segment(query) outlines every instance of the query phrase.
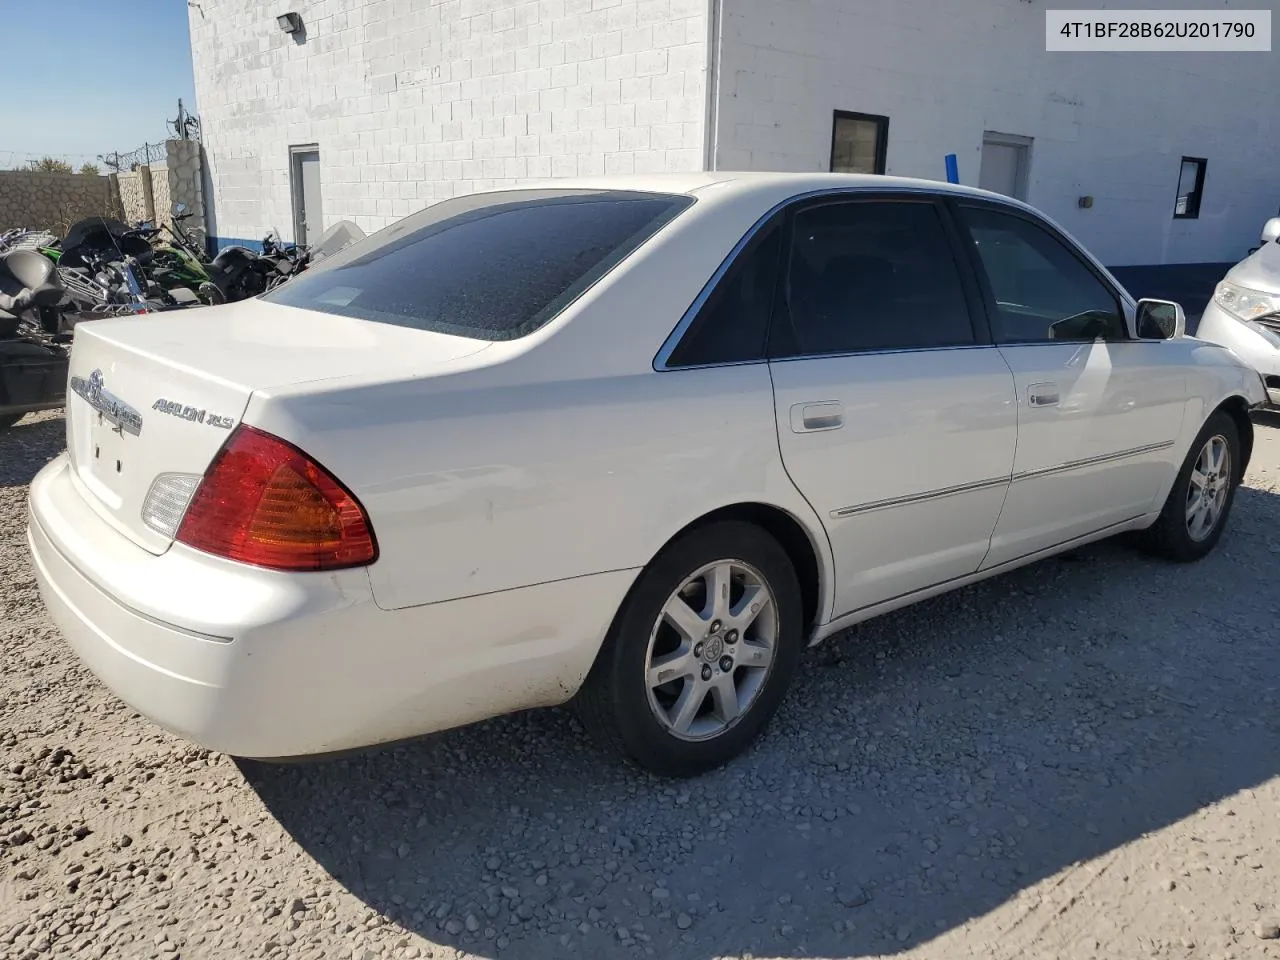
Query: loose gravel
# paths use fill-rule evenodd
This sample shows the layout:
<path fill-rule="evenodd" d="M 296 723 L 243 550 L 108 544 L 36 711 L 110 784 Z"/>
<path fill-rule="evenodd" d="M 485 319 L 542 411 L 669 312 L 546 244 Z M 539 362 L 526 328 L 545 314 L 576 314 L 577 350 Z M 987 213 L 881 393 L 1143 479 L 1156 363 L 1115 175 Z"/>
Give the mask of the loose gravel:
<path fill-rule="evenodd" d="M 1280 659 L 1275 654 L 1280 605 L 1280 420 L 1259 424 L 1256 459 L 1219 550 L 1197 566 L 1165 565 L 1110 542 L 878 619 L 807 655 L 789 700 L 764 741 L 736 764 L 690 783 L 657 782 L 601 756 L 566 711 L 538 711 L 328 763 L 277 766 L 235 762 L 162 733 L 116 700 L 67 651 L 40 605 L 23 538 L 26 482 L 63 444 L 59 416 L 29 416 L 0 441 L 0 957 L 373 959 L 377 958 L 748 957 L 1280 957 Z"/>

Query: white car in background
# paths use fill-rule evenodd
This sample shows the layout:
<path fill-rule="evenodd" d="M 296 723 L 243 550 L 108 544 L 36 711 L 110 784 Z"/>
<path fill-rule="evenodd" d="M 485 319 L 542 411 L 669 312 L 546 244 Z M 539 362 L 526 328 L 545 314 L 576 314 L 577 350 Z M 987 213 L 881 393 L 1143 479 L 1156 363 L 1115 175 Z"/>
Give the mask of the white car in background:
<path fill-rule="evenodd" d="M 1196 330 L 1198 338 L 1228 347 L 1263 376 L 1271 406 L 1280 406 L 1280 216 L 1267 221 L 1261 234 L 1261 246 L 1248 257 L 1234 266 L 1217 286 Z"/>
<path fill-rule="evenodd" d="M 1187 337 L 1177 304 L 1133 300 L 1089 254 L 1026 204 L 971 189 L 877 176 L 703 173 L 554 183 L 446 200 L 381 231 L 259 299 L 189 314 L 95 321 L 77 327 L 67 408 L 68 449 L 31 483 L 29 538 L 44 601 L 76 653 L 119 696 L 168 730 L 223 752 L 262 759 L 317 755 L 407 738 L 513 711 L 576 700 L 590 729 L 650 770 L 685 776 L 724 762 L 748 746 L 778 708 L 803 647 L 870 617 L 1103 537 L 1134 530 L 1175 561 L 1201 558 L 1219 539 L 1253 445 L 1249 409 L 1265 400 L 1260 378 L 1228 351 Z"/>

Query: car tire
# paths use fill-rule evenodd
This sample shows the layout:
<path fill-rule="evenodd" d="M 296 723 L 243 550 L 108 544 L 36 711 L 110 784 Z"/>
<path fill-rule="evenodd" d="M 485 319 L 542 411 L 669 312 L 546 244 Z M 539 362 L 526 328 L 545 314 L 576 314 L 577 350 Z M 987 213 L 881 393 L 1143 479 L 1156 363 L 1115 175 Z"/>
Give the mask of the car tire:
<path fill-rule="evenodd" d="M 23 413 L 11 413 L 9 414 L 0 414 L 0 431 L 6 430 L 13 426 L 22 418 Z"/>
<path fill-rule="evenodd" d="M 1150 552 L 1177 562 L 1193 562 L 1207 555 L 1217 543 L 1226 524 L 1242 476 L 1239 432 L 1234 420 L 1228 414 L 1218 411 L 1211 416 L 1195 439 L 1179 472 L 1157 521 L 1142 534 L 1140 544 Z M 1220 451 L 1227 459 L 1225 464 L 1214 468 L 1214 450 Z M 1211 499 L 1205 499 L 1206 484 Z M 1193 513 L 1200 517 L 1199 523 L 1193 519 Z"/>
<path fill-rule="evenodd" d="M 795 569 L 781 545 L 757 525 L 722 520 L 694 530 L 668 545 L 642 572 L 619 610 L 601 652 L 575 702 L 579 717 L 592 735 L 641 767 L 662 776 L 689 777 L 720 767 L 744 751 L 763 731 L 783 699 L 804 644 L 801 594 Z M 728 593 L 716 604 L 707 597 Z"/>

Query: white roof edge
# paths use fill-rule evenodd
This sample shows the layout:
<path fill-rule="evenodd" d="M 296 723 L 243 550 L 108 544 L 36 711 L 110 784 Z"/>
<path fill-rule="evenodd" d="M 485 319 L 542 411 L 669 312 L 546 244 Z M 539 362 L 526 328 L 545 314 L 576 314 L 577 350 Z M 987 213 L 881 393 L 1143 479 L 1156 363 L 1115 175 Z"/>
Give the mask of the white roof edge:
<path fill-rule="evenodd" d="M 830 189 L 908 190 L 991 198 L 1016 205 L 1027 206 L 1010 197 L 973 187 L 934 180 L 883 175 L 812 172 L 770 172 L 725 170 L 642 174 L 619 174 L 596 176 L 543 179 L 512 185 L 494 186 L 493 191 L 520 189 L 570 189 L 577 188 L 626 190 L 694 195 L 711 187 L 732 183 L 737 190 L 759 188 L 800 193 Z"/>

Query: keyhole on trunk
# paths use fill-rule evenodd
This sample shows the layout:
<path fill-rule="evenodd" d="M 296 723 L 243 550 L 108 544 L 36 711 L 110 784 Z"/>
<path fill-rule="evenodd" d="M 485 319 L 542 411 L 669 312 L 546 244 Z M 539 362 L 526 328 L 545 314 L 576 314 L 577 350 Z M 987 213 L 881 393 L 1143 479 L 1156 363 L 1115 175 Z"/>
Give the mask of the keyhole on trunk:
<path fill-rule="evenodd" d="M 116 463 L 116 468 L 118 474 L 122 471 L 122 465 L 121 461 L 117 460 Z"/>
<path fill-rule="evenodd" d="M 100 448 L 95 445 L 94 454 L 95 459 L 100 458 Z"/>

